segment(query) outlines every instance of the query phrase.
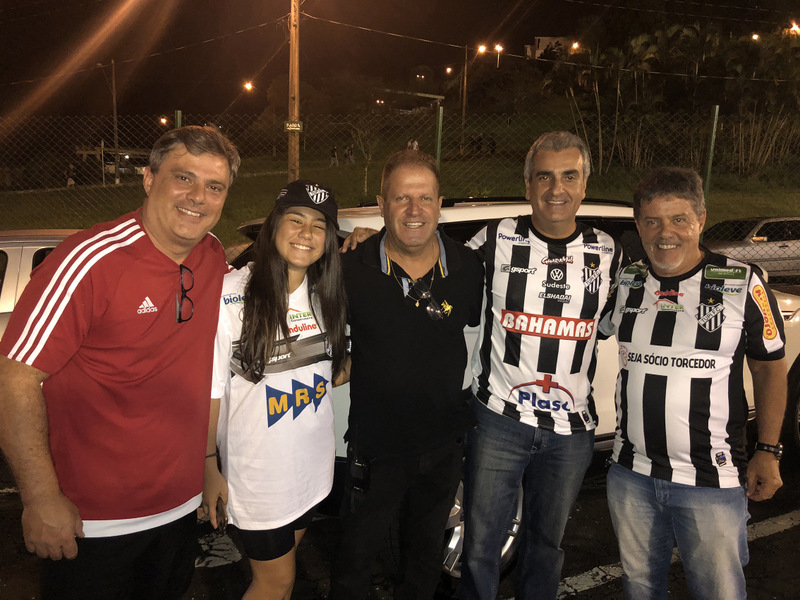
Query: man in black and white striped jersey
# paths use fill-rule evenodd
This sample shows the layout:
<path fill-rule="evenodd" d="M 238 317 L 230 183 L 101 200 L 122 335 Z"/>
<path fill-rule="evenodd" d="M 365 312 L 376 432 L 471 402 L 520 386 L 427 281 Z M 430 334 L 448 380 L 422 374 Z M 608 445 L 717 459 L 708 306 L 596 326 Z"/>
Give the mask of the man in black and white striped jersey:
<path fill-rule="evenodd" d="M 621 247 L 609 234 L 575 222 L 575 216 L 584 197 L 591 164 L 588 149 L 581 139 L 567 131 L 543 134 L 528 151 L 524 172 L 526 195 L 532 206 L 532 214 L 490 223 L 468 243 L 482 255 L 486 272 L 486 302 L 481 324 L 482 330 L 473 360 L 473 408 L 479 425 L 468 433 L 465 472 L 465 537 L 462 585 L 462 599 L 494 599 L 497 595 L 501 551 L 521 482 L 524 487 L 523 532 L 518 563 L 516 597 L 555 599 L 565 552 L 560 547 L 566 523 L 592 456 L 597 417 L 590 383 L 594 373 L 597 324 L 622 257 Z"/>
<path fill-rule="evenodd" d="M 748 561 L 747 536 L 747 501 L 769 499 L 782 484 L 778 464 L 782 451 L 779 436 L 785 408 L 786 382 L 783 327 L 776 301 L 757 268 L 710 252 L 698 244 L 706 215 L 701 178 L 689 169 L 661 168 L 644 177 L 634 193 L 634 216 L 648 259 L 623 268 L 618 277 L 615 303 L 600 323 L 601 334 L 615 334 L 619 343 L 620 374 L 617 381 L 617 424 L 613 461 L 608 477 L 608 499 L 624 570 L 623 585 L 627 598 L 667 598 L 667 573 L 676 540 L 690 590 L 694 598 L 732 600 L 746 597 L 743 567 Z M 759 440 L 748 466 L 745 439 L 748 408 L 743 386 L 744 356 L 752 373 Z"/>

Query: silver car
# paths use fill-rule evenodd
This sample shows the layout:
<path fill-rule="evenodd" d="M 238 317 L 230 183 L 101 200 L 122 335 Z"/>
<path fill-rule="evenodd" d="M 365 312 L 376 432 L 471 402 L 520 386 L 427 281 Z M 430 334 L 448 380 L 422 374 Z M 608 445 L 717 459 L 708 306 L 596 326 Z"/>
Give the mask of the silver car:
<path fill-rule="evenodd" d="M 774 218 L 761 218 L 728 220 L 717 223 L 706 230 L 703 236 L 703 244 L 710 250 L 746 262 L 758 265 L 771 276 L 787 276 L 800 277 L 800 217 L 778 217 Z"/>
<path fill-rule="evenodd" d="M 58 229 L 60 230 L 38 230 L 0 231 L 0 339 L 5 330 L 9 317 L 19 297 L 29 281 L 31 271 L 42 262 L 49 253 L 64 239 L 79 230 Z"/>

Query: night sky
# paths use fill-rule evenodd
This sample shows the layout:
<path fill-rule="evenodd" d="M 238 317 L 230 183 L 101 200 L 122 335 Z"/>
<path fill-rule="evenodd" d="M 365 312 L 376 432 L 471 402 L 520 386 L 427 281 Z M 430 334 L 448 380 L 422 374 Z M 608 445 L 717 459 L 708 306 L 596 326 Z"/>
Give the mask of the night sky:
<path fill-rule="evenodd" d="M 119 114 L 167 114 L 179 108 L 188 113 L 254 113 L 263 108 L 266 88 L 276 78 L 285 78 L 288 70 L 288 32 L 283 17 L 289 14 L 290 0 L 7 0 L 0 4 L 0 115 L 17 117 L 32 114 L 108 114 L 110 110 L 110 60 L 116 61 Z M 461 46 L 500 42 L 509 53 L 522 55 L 535 36 L 569 35 L 577 31 L 579 22 L 600 27 L 618 11 L 572 0 L 304 0 L 301 11 L 320 18 Z M 425 64 L 438 71 L 448 64 L 461 65 L 464 50 L 383 35 L 301 17 L 301 80 L 315 85 L 320 78 L 345 71 L 383 77 L 390 85 L 404 80 L 415 66 Z M 242 83 L 251 79 L 257 88 L 250 95 L 242 90 Z"/>

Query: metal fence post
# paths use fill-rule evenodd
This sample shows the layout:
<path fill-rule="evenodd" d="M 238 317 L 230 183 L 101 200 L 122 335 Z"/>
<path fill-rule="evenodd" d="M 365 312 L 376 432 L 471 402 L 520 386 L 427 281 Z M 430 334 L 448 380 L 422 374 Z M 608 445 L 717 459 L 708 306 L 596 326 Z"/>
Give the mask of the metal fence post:
<path fill-rule="evenodd" d="M 711 174 L 715 145 L 716 133 L 719 114 L 719 105 L 714 105 L 714 114 L 711 134 L 709 151 L 706 168 L 704 194 L 707 198 L 710 190 Z"/>
<path fill-rule="evenodd" d="M 178 109 L 176 109 L 174 115 L 174 122 L 175 128 L 179 128 L 182 127 L 182 110 Z"/>
<path fill-rule="evenodd" d="M 441 150 L 442 140 L 443 118 L 443 106 L 439 103 L 437 114 L 437 122 L 436 145 L 436 152 L 435 156 L 436 158 L 437 168 L 440 168 Z"/>

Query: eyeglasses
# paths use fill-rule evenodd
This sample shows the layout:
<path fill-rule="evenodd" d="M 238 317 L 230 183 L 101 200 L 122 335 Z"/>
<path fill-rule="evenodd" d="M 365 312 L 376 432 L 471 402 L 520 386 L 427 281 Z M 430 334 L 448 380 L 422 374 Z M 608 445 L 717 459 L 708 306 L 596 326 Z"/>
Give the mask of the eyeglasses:
<path fill-rule="evenodd" d="M 444 319 L 444 313 L 440 305 L 431 294 L 429 284 L 420 277 L 414 284 L 410 291 L 416 293 L 420 301 L 426 301 L 425 309 L 430 319 L 436 321 Z"/>
<path fill-rule="evenodd" d="M 187 293 L 192 290 L 194 285 L 194 279 L 193 272 L 186 266 L 180 264 L 180 292 L 176 294 L 176 319 L 177 323 L 182 323 L 188 321 L 193 317 L 194 307 L 193 302 Z"/>

